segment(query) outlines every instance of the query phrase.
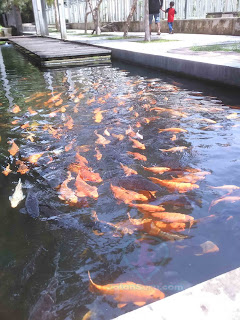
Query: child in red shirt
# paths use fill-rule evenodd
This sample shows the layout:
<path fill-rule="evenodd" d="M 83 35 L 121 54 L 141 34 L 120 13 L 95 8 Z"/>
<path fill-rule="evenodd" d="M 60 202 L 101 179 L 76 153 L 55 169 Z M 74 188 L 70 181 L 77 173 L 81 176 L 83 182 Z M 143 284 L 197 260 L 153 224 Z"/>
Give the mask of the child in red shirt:
<path fill-rule="evenodd" d="M 173 7 L 174 7 L 174 3 L 172 0 L 170 3 L 170 8 L 169 8 L 166 10 L 161 10 L 164 11 L 166 13 L 168 13 L 168 19 L 169 33 L 172 34 L 173 34 L 173 26 L 174 16 L 177 12 L 176 11 Z"/>

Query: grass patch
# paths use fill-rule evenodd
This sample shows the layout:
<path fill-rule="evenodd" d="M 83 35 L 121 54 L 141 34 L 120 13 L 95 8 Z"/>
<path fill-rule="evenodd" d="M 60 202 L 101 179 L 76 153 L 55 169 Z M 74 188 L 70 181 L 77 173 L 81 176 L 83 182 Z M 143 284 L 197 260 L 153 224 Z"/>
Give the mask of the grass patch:
<path fill-rule="evenodd" d="M 194 46 L 190 48 L 191 50 L 196 52 L 200 51 L 211 52 L 217 51 L 232 52 L 236 52 L 240 53 L 240 43 L 235 43 L 233 44 L 218 44 L 214 45 L 200 46 Z"/>
<path fill-rule="evenodd" d="M 155 40 L 151 40 L 150 42 L 158 43 L 170 42 L 175 41 L 180 41 L 178 40 L 172 40 L 162 39 L 159 39 Z M 148 42 L 150 41 L 146 41 L 144 40 L 142 41 L 138 41 L 141 43 L 150 43 Z"/>
<path fill-rule="evenodd" d="M 111 37 L 106 40 L 123 40 L 134 39 L 139 38 L 141 37 L 134 36 L 126 37 L 126 38 L 122 36 L 114 36 L 116 37 Z"/>

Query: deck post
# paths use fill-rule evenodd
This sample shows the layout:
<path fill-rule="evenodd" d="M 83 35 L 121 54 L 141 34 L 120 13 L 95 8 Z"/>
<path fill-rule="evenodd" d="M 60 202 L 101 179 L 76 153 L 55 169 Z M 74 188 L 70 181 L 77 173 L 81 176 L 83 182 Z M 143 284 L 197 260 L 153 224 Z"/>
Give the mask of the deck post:
<path fill-rule="evenodd" d="M 42 12 L 43 23 L 44 31 L 44 35 L 49 35 L 48 28 L 47 16 L 46 11 L 46 2 L 45 0 L 41 0 Z"/>
<path fill-rule="evenodd" d="M 62 0 L 57 0 L 59 12 L 60 27 L 61 35 L 61 39 L 65 40 L 67 39 L 66 28 L 65 14 L 64 9 L 65 11 L 64 6 L 64 1 Z"/>
<path fill-rule="evenodd" d="M 39 37 L 41 34 L 40 23 L 39 18 L 37 4 L 38 3 L 34 0 L 32 0 L 33 9 L 34 15 L 35 24 L 36 28 L 36 33 Z"/>

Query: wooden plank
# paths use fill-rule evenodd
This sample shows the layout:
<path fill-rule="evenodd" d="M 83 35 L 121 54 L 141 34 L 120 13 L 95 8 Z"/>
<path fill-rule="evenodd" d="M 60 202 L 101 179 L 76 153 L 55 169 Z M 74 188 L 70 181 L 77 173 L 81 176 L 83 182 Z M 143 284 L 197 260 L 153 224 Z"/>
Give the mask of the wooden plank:
<path fill-rule="evenodd" d="M 86 44 L 77 43 L 73 43 L 68 41 L 64 41 L 57 39 L 38 37 L 12 37 L 11 42 L 15 44 L 19 50 L 28 55 L 31 59 L 35 60 L 38 64 L 45 65 L 44 61 L 48 61 L 48 65 L 52 59 L 52 67 L 55 66 L 59 67 L 61 64 L 68 65 L 68 59 L 72 66 L 75 60 L 77 65 L 82 65 L 86 62 L 89 66 L 90 61 L 93 61 L 94 66 L 98 61 L 101 63 L 108 60 L 108 64 L 111 57 L 111 51 L 106 49 L 101 48 Z"/>

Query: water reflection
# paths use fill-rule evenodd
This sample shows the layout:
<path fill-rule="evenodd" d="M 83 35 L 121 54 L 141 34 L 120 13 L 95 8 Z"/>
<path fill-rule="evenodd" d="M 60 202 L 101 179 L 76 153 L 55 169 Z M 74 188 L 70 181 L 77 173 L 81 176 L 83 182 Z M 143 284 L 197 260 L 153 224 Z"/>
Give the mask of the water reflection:
<path fill-rule="evenodd" d="M 220 200 L 230 192 L 238 198 L 238 189 L 225 186 L 238 186 L 239 122 L 239 111 L 230 109 L 215 96 L 204 95 L 202 91 L 185 89 L 180 80 L 173 82 L 155 74 L 148 76 L 116 67 L 75 68 L 41 72 L 10 47 L 2 48 L 2 64 L 6 70 L 1 79 L 1 88 L 5 89 L 6 79 L 11 90 L 12 102 L 6 90 L 0 90 L 1 114 L 0 122 L 1 172 L 9 165 L 11 172 L 0 176 L 1 220 L 0 264 L 1 268 L 1 319 L 35 319 L 50 312 L 53 319 L 81 319 L 88 310 L 92 310 L 92 319 L 112 319 L 118 315 L 136 308 L 135 301 L 126 301 L 124 308 L 118 308 L 116 299 L 89 291 L 88 270 L 95 284 L 103 285 L 128 281 L 156 288 L 169 295 L 236 267 L 239 263 L 238 247 L 239 221 L 237 209 L 238 199 Z M 32 201 L 21 201 L 17 209 L 11 208 L 9 198 L 13 192 L 20 177 L 22 181 L 24 194 Z M 19 148 L 19 152 L 10 154 L 9 150 L 14 142 Z M 11 112 L 13 105 L 18 105 L 20 109 L 18 113 Z M 178 214 L 185 214 L 186 221 L 179 221 Z M 152 207 L 140 207 L 135 204 L 148 204 Z"/>

